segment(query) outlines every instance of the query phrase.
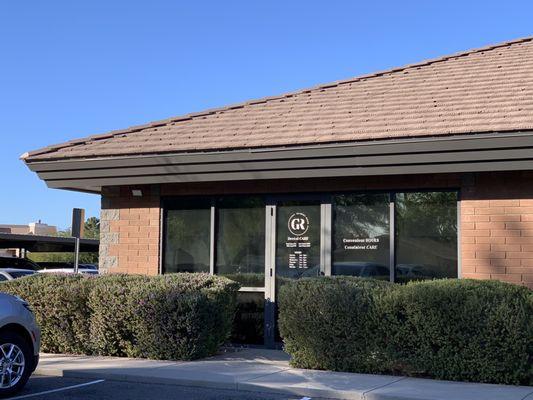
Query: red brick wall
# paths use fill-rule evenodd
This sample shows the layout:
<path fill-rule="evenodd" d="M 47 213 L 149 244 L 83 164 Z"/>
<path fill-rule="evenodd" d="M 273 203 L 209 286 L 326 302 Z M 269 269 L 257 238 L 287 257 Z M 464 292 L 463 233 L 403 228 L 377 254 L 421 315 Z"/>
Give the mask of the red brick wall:
<path fill-rule="evenodd" d="M 136 187 L 104 188 L 102 196 L 101 233 L 100 257 L 101 261 L 101 269 L 106 272 L 115 273 L 128 273 L 156 275 L 159 271 L 160 198 L 158 187 L 150 186 Z M 132 189 L 139 189 L 143 192 L 141 197 L 132 196 Z"/>
<path fill-rule="evenodd" d="M 480 174 L 464 184 L 462 191 L 461 212 L 461 266 L 463 277 L 483 279 L 496 279 L 523 285 L 533 288 L 533 191 L 532 187 L 533 174 L 529 172 L 511 174 L 505 173 Z"/>

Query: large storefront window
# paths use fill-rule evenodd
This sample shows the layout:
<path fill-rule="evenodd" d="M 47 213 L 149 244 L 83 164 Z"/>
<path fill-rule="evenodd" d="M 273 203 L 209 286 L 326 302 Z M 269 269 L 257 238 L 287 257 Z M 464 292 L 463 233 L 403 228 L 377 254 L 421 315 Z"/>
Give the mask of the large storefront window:
<path fill-rule="evenodd" d="M 390 231 L 389 224 L 390 204 L 389 193 L 384 194 L 355 194 L 334 196 L 332 204 L 333 220 L 332 225 L 333 229 L 332 242 L 332 275 L 347 275 L 387 280 L 391 279 L 389 267 L 390 261 Z"/>
<path fill-rule="evenodd" d="M 201 201 L 195 200 L 183 200 L 178 203 L 175 208 L 166 210 L 165 224 L 164 253 L 163 273 L 182 272 L 209 272 L 210 268 L 210 228 L 211 220 L 210 201 L 206 200 Z"/>
<path fill-rule="evenodd" d="M 222 275 L 239 282 L 245 287 L 264 287 L 265 251 L 265 204 L 261 198 L 249 197 L 227 198 L 219 200 L 216 205 L 217 211 L 215 273 Z"/>
<path fill-rule="evenodd" d="M 417 193 L 397 193 L 395 202 L 396 226 L 396 264 L 395 277 L 397 282 L 405 282 L 411 280 L 442 278 L 457 278 L 457 194 L 453 192 L 419 192 Z"/>
<path fill-rule="evenodd" d="M 277 203 L 276 234 L 275 258 L 277 278 L 295 278 L 305 276 L 317 276 L 323 270 L 320 257 L 324 245 L 321 241 L 322 233 L 326 244 L 331 239 L 331 271 L 333 275 L 348 275 L 388 280 L 393 275 L 396 282 L 418 279 L 457 277 L 457 191 L 429 191 L 425 192 L 357 193 L 338 194 L 322 200 L 284 200 Z M 247 287 L 264 287 L 266 216 L 266 205 L 263 197 L 222 197 L 215 201 L 210 198 L 175 201 L 166 209 L 164 247 L 164 272 L 209 272 L 213 262 L 215 274 L 225 275 Z M 332 216 L 328 224 L 321 220 L 321 206 L 331 204 Z M 391 226 L 394 226 L 394 243 L 390 244 Z M 390 261 L 394 259 L 394 275 L 390 273 Z M 214 251 L 211 251 L 210 238 L 214 236 Z M 212 225 L 212 206 L 216 216 Z M 389 219 L 394 217 L 394 225 Z"/>

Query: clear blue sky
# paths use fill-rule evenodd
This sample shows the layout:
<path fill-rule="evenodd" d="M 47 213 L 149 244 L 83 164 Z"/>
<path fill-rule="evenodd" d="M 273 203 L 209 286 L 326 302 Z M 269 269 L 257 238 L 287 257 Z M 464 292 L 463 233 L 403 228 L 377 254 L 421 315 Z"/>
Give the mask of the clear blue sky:
<path fill-rule="evenodd" d="M 49 189 L 17 158 L 24 152 L 54 143 L 208 108 L 284 92 L 533 34 L 533 2 L 527 1 L 319 1 L 133 1 L 101 0 L 79 1 L 5 0 L 0 6 L 0 223 L 27 223 L 38 219 L 64 227 L 69 226 L 71 207 L 85 207 L 88 216 L 99 214 L 99 196 Z"/>

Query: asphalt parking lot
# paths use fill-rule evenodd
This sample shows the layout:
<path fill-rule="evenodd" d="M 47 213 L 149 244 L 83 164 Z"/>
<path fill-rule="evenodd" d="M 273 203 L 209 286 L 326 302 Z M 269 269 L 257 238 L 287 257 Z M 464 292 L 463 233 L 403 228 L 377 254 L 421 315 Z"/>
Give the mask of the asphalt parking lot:
<path fill-rule="evenodd" d="M 147 384 L 88 379 L 53 377 L 33 375 L 23 390 L 11 399 L 53 400 L 69 400 L 80 399 L 97 400 L 101 399 L 124 400 L 170 399 L 205 400 L 228 400 L 232 399 L 247 400 L 299 400 L 303 397 L 292 397 L 284 395 L 266 394 L 251 392 L 241 392 L 219 389 L 212 389 L 156 384 Z M 311 399 L 304 396 L 306 400 Z"/>

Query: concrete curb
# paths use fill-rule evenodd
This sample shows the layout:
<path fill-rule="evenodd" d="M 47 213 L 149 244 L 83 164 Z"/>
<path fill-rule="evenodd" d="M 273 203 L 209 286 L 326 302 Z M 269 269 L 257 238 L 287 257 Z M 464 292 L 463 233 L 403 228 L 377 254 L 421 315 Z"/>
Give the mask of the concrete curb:
<path fill-rule="evenodd" d="M 121 359 L 119 364 L 116 358 L 102 358 L 91 360 L 86 357 L 77 358 L 75 356 L 44 361 L 35 371 L 37 375 L 90 379 L 103 379 L 111 381 L 196 387 L 214 389 L 225 389 L 234 391 L 267 393 L 316 398 L 327 398 L 349 400 L 523 400 L 533 400 L 533 387 L 467 383 L 390 376 L 344 373 L 295 369 L 262 361 L 210 360 L 180 363 L 167 363 L 145 360 Z"/>
<path fill-rule="evenodd" d="M 35 374 L 45 376 L 87 379 L 103 379 L 108 381 L 127 382 L 150 384 L 157 384 L 203 388 L 233 390 L 237 391 L 263 393 L 282 394 L 301 396 L 316 398 L 351 400 L 364 400 L 365 392 L 356 390 L 346 391 L 331 390 L 312 388 L 311 387 L 305 388 L 269 387 L 264 385 L 253 383 L 253 381 L 243 382 L 215 382 L 207 380 L 199 380 L 175 378 L 147 377 L 134 376 L 125 374 L 109 373 L 102 373 L 86 371 L 78 371 L 43 368 L 37 368 Z"/>

